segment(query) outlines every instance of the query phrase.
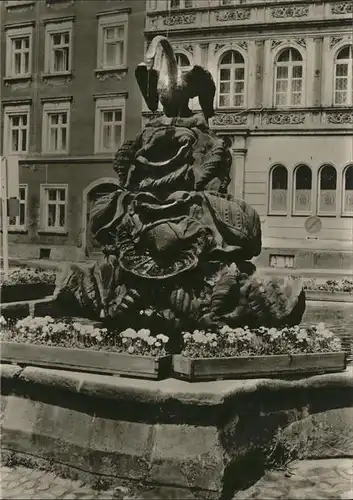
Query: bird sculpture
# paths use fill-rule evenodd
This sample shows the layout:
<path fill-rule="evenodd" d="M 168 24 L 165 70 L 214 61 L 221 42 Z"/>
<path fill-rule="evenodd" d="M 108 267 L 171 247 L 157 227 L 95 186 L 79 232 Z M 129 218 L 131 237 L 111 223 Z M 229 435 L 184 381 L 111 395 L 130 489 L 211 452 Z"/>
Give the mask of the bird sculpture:
<path fill-rule="evenodd" d="M 211 118 L 214 114 L 214 109 L 213 104 L 216 87 L 212 77 L 211 73 L 200 66 L 196 65 L 190 70 L 186 72 L 182 72 L 178 66 L 174 51 L 168 39 L 163 36 L 156 36 L 152 41 L 150 46 L 146 54 L 144 62 L 138 65 L 135 71 L 135 76 L 140 89 L 146 103 L 149 109 L 154 113 L 158 108 L 158 103 L 162 103 L 164 114 L 168 117 L 189 117 L 193 114 L 189 108 L 188 103 L 191 98 L 198 97 L 201 109 L 206 119 Z"/>

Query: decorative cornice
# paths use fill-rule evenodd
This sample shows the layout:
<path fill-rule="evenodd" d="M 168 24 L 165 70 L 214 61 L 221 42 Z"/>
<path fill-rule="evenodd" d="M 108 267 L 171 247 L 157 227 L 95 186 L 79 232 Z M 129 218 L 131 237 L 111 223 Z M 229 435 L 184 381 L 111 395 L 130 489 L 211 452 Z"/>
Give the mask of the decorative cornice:
<path fill-rule="evenodd" d="M 328 123 L 335 124 L 353 124 L 353 112 L 349 111 L 345 112 L 329 112 L 327 115 L 327 119 Z"/>
<path fill-rule="evenodd" d="M 271 8 L 271 14 L 272 18 L 278 19 L 279 18 L 298 18 L 307 17 L 309 12 L 309 6 L 278 6 L 280 7 L 275 7 Z"/>
<path fill-rule="evenodd" d="M 192 13 L 190 14 L 183 14 L 173 15 L 166 17 L 164 17 L 163 22 L 165 26 L 173 26 L 183 24 L 191 24 L 195 23 L 196 19 L 196 14 Z"/>
<path fill-rule="evenodd" d="M 232 113 L 228 113 L 226 114 L 216 114 L 213 118 L 211 123 L 215 126 L 224 126 L 245 125 L 247 122 L 248 118 L 246 114 Z"/>
<path fill-rule="evenodd" d="M 331 9 L 331 13 L 337 15 L 342 15 L 349 14 L 353 13 L 353 4 L 351 0 L 350 2 L 334 3 L 330 5 Z"/>
<path fill-rule="evenodd" d="M 75 19 L 75 16 L 73 15 L 69 15 L 71 16 L 59 17 L 53 17 L 43 18 L 43 20 L 42 20 L 44 24 L 51 24 L 67 22 L 72 21 L 72 23 Z"/>
<path fill-rule="evenodd" d="M 193 55 L 194 53 L 194 46 L 190 44 L 175 44 L 177 45 L 171 44 L 173 45 L 173 49 L 178 50 L 184 50 L 187 52 L 188 52 Z"/>
<path fill-rule="evenodd" d="M 346 40 L 351 43 L 352 39 L 352 37 L 336 37 L 334 36 L 330 38 L 330 49 L 331 49 L 336 45 L 344 40 Z"/>
<path fill-rule="evenodd" d="M 73 101 L 73 96 L 59 96 L 55 97 L 43 97 L 40 99 L 42 103 L 49 102 L 62 102 Z"/>
<path fill-rule="evenodd" d="M 122 68 L 108 69 L 100 69 L 98 68 L 94 70 L 96 78 L 100 80 L 100 81 L 104 81 L 108 79 L 109 78 L 116 78 L 117 80 L 121 80 L 128 72 L 128 68 L 126 67 L 120 67 Z"/>
<path fill-rule="evenodd" d="M 4 24 L 4 28 L 5 30 L 14 29 L 20 28 L 31 27 L 35 26 L 35 20 L 25 20 L 21 21 L 18 21 Z"/>
<path fill-rule="evenodd" d="M 306 113 L 278 113 L 274 114 L 270 113 L 265 113 L 263 116 L 264 121 L 268 124 L 275 125 L 291 125 L 304 124 L 306 117 Z"/>
<path fill-rule="evenodd" d="M 128 92 L 110 92 L 108 93 L 99 93 L 93 94 L 93 99 L 95 100 L 105 98 L 113 98 L 122 97 L 126 99 L 128 98 Z"/>
<path fill-rule="evenodd" d="M 129 14 L 131 13 L 131 8 L 128 8 L 124 7 L 126 8 L 108 10 L 102 11 L 96 14 L 96 17 L 109 16 L 114 15 L 118 15 L 126 13 Z"/>
<path fill-rule="evenodd" d="M 244 9 L 238 8 L 240 9 L 229 10 L 216 12 L 216 20 L 220 22 L 235 21 L 243 20 L 247 20 L 249 19 L 251 14 L 251 10 L 249 9 Z"/>
<path fill-rule="evenodd" d="M 306 48 L 306 40 L 303 38 L 292 38 L 294 39 L 278 40 L 272 40 L 271 45 L 271 50 L 273 50 L 278 46 L 281 44 L 286 44 L 295 43 L 303 47 L 304 48 Z"/>
<path fill-rule="evenodd" d="M 17 99 L 7 98 L 3 98 L 1 102 L 3 106 L 12 105 L 10 106 L 17 105 L 19 106 L 24 105 L 31 105 L 32 103 L 32 98 L 21 98 Z"/>
<path fill-rule="evenodd" d="M 248 50 L 248 45 L 247 41 L 243 40 L 236 41 L 238 40 L 233 40 L 232 42 L 228 43 L 216 43 L 214 49 L 214 53 L 216 53 L 225 47 L 235 48 L 239 47 L 246 51 Z"/>

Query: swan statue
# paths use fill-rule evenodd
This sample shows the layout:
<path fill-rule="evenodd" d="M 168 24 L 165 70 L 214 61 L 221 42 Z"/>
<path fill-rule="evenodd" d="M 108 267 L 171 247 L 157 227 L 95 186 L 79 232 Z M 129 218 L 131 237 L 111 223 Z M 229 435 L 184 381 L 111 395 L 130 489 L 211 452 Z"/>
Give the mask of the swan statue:
<path fill-rule="evenodd" d="M 188 103 L 191 98 L 198 97 L 201 109 L 206 120 L 214 116 L 214 109 L 213 104 L 216 88 L 214 81 L 210 72 L 197 65 L 187 72 L 182 72 L 178 66 L 174 51 L 168 39 L 163 36 L 156 36 L 152 41 L 150 46 L 146 53 L 145 60 L 136 67 L 135 76 L 141 92 L 150 111 L 155 112 L 158 108 L 158 103 L 161 102 L 164 113 L 167 117 L 189 117 L 193 114 L 189 108 Z"/>

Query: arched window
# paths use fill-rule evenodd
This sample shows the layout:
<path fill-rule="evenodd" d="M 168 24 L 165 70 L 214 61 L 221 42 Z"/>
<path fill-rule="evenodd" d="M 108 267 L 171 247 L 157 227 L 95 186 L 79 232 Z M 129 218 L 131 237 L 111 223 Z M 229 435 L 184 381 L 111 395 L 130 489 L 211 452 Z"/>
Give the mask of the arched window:
<path fill-rule="evenodd" d="M 190 70 L 190 61 L 186 55 L 182 53 L 175 53 L 177 64 L 180 69 L 182 73 L 184 73 Z"/>
<path fill-rule="evenodd" d="M 342 211 L 344 215 L 353 215 L 353 165 L 350 165 L 345 169 L 343 179 L 344 184 L 343 187 L 343 209 Z"/>
<path fill-rule="evenodd" d="M 303 96 L 303 61 L 300 53 L 297 49 L 290 48 L 282 51 L 277 58 L 275 65 L 275 105 L 280 106 L 297 106 L 302 104 Z"/>
<path fill-rule="evenodd" d="M 218 80 L 219 84 L 218 93 L 218 103 L 219 107 L 232 107 L 239 108 L 244 106 L 245 100 L 245 63 L 241 54 L 236 51 L 232 50 L 226 52 L 222 57 L 219 64 L 219 76 Z"/>
<path fill-rule="evenodd" d="M 312 171 L 307 165 L 301 165 L 296 168 L 294 175 L 294 181 L 293 185 L 294 189 L 293 204 L 293 210 L 294 214 L 299 215 L 308 215 L 311 213 L 312 201 Z"/>
<path fill-rule="evenodd" d="M 288 185 L 288 173 L 286 168 L 281 165 L 277 165 L 271 170 L 270 179 L 270 189 L 269 210 L 270 214 L 276 214 L 283 215 L 287 213 Z"/>
<path fill-rule="evenodd" d="M 325 165 L 320 169 L 319 176 L 318 211 L 323 215 L 332 215 L 336 213 L 336 206 L 337 178 L 337 174 L 336 170 L 333 166 L 329 165 Z"/>
<path fill-rule="evenodd" d="M 334 105 L 353 105 L 353 50 L 352 46 L 348 46 L 341 49 L 336 56 L 334 73 L 335 77 L 334 88 Z"/>

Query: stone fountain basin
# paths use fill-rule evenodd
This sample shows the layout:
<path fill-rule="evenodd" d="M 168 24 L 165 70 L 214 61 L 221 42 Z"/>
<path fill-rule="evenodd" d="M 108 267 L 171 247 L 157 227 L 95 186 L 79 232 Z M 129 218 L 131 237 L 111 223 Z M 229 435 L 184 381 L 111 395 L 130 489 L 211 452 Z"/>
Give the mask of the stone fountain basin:
<path fill-rule="evenodd" d="M 71 474 L 87 477 L 102 476 L 113 483 L 125 480 L 138 492 L 138 498 L 231 498 L 234 492 L 247 486 L 263 473 L 264 451 L 281 427 L 288 440 L 295 435 L 295 443 L 301 441 L 305 456 L 353 456 L 353 372 L 350 366 L 342 373 L 313 376 L 294 381 L 263 379 L 203 382 L 191 383 L 173 379 L 151 381 L 50 369 L 3 364 L 1 368 L 2 412 L 2 449 L 4 453 L 13 452 L 21 459 L 64 467 Z M 307 439 L 307 430 L 320 428 L 321 423 L 326 428 L 313 439 Z"/>

